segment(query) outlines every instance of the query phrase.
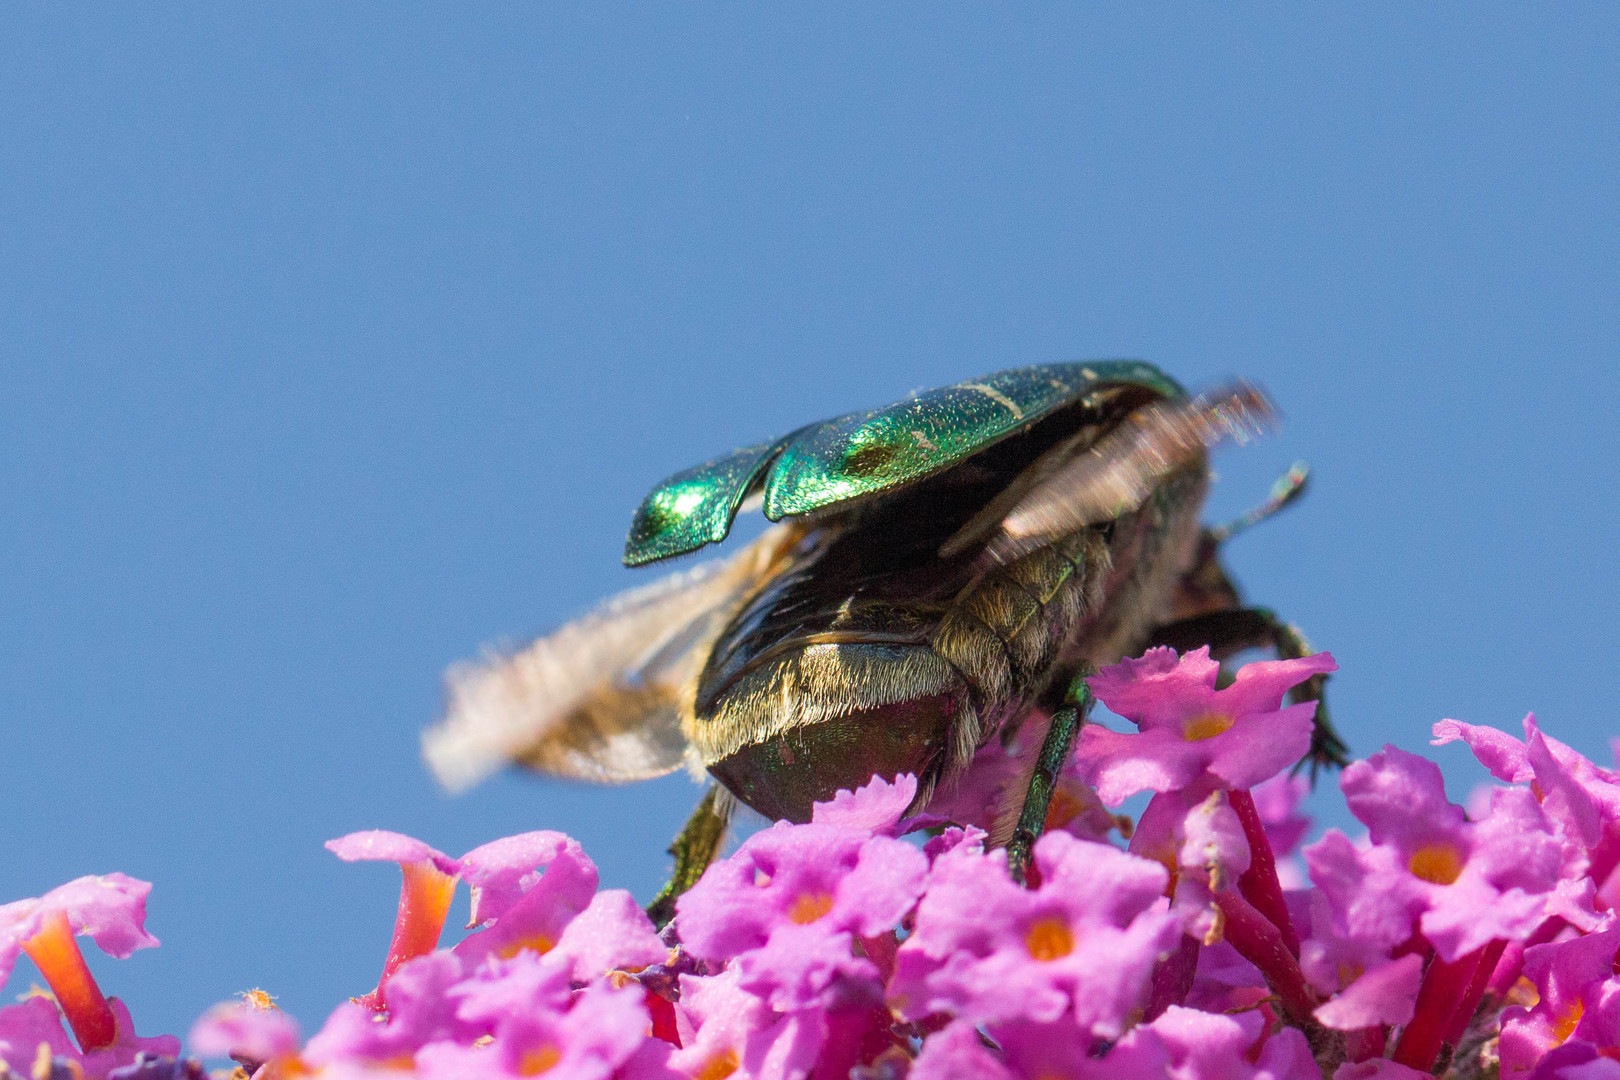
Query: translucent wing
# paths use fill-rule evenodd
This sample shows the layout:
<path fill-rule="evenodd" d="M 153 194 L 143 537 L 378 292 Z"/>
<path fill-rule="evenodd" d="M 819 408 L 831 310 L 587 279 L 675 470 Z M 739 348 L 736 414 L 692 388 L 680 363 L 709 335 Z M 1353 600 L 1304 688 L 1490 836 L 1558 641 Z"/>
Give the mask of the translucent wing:
<path fill-rule="evenodd" d="M 682 765 L 685 749 L 681 721 L 709 647 L 739 603 L 780 569 L 803 530 L 790 526 L 773 528 L 731 559 L 708 562 L 612 598 L 520 651 L 453 667 L 446 675 L 448 704 L 444 720 L 423 734 L 423 755 L 440 782 L 453 791 L 466 789 L 509 761 L 557 776 L 603 782 L 625 782 L 667 774 Z"/>
<path fill-rule="evenodd" d="M 1194 462 L 1210 448 L 1229 439 L 1243 441 L 1270 428 L 1276 413 L 1263 392 L 1248 383 L 1237 382 L 1191 399 L 1160 400 L 1132 412 L 1115 429 L 1084 450 L 1039 478 L 1004 516 L 985 548 L 986 557 L 1002 563 L 1087 525 L 1109 521 L 1141 506 L 1159 483 L 1177 469 Z"/>

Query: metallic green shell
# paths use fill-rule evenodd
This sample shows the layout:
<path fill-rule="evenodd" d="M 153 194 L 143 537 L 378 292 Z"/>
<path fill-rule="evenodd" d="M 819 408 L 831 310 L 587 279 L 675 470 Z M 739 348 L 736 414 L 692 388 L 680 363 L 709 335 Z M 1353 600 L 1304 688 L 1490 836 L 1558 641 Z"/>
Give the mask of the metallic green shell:
<path fill-rule="evenodd" d="M 635 566 L 691 551 L 726 538 L 742 500 L 782 445 L 782 441 L 739 449 L 726 456 L 676 474 L 659 484 L 644 500 L 633 518 L 622 559 L 626 565 Z"/>
<path fill-rule="evenodd" d="M 772 520 L 804 514 L 919 480 L 946 468 L 1100 388 L 1129 383 L 1168 397 L 1182 395 L 1182 387 L 1152 365 L 1137 361 L 1095 361 L 1033 366 L 1008 370 L 915 395 L 882 409 L 851 414 L 808 426 L 773 443 L 750 447 L 668 478 L 649 494 L 637 512 L 626 543 L 624 562 L 632 567 L 693 550 L 724 539 L 739 506 L 749 494 L 763 486 L 765 515 Z"/>

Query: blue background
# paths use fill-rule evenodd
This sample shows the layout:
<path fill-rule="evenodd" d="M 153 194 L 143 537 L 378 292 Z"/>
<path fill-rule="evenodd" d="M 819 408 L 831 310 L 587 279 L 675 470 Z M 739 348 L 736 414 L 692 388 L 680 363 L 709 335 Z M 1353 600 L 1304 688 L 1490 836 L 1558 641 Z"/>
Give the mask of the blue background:
<path fill-rule="evenodd" d="M 581 838 L 611 884 L 650 894 L 695 790 L 685 778 L 600 791 L 506 776 L 454 801 L 439 794 L 418 762 L 417 732 L 438 713 L 441 669 L 492 641 L 525 639 L 642 576 L 616 563 L 629 514 L 649 485 L 675 469 L 810 420 L 999 368 L 1079 357 L 1144 356 L 1196 386 L 1238 373 L 1268 386 L 1289 419 L 1280 436 L 1222 456 L 1212 519 L 1242 510 L 1296 457 L 1315 465 L 1315 490 L 1298 509 L 1233 545 L 1229 559 L 1252 596 L 1299 622 L 1341 661 L 1332 704 L 1355 749 L 1422 745 L 1441 716 L 1509 726 L 1534 707 L 1549 730 L 1606 762 L 1614 714 L 1616 392 L 1620 18 L 1603 5 L 1410 12 L 1406 6 L 1072 13 L 1061 5 L 852 7 L 476 7 L 212 5 L 0 12 L 0 724 L 0 900 L 34 895 L 79 874 L 119 869 L 156 882 L 149 922 L 164 948 L 92 965 L 148 1032 L 184 1029 L 207 1003 L 262 985 L 311 1030 L 341 997 L 373 986 L 391 927 L 397 871 L 338 863 L 320 843 L 359 827 L 398 828 L 454 853 L 508 832 L 553 826 Z M 1457 799 L 1480 775 L 1444 751 Z"/>

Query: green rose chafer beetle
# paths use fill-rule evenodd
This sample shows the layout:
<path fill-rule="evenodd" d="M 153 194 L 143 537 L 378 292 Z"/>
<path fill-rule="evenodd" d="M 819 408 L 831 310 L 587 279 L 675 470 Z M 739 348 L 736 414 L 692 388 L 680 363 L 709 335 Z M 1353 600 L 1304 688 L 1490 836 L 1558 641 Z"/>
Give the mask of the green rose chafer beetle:
<path fill-rule="evenodd" d="M 1239 382 L 1193 398 L 1155 366 L 1137 361 L 1091 361 L 1022 367 L 914 395 L 887 407 L 822 421 L 674 475 L 652 490 L 632 519 L 623 562 L 638 567 L 724 541 L 738 512 L 755 500 L 776 525 L 728 559 L 705 563 L 617 597 L 516 653 L 451 670 L 447 717 L 424 737 L 425 757 L 448 787 L 462 788 L 506 761 L 567 778 L 617 782 L 663 775 L 683 765 L 718 779 L 675 844 L 676 876 L 654 909 L 667 918 L 675 894 L 695 880 L 719 844 L 732 796 L 769 817 L 808 821 L 812 804 L 878 775 L 917 774 L 919 808 L 937 787 L 954 783 L 986 742 L 1043 724 L 1029 793 L 1003 814 L 1011 867 L 1019 874 L 1090 698 L 1079 676 L 1152 645 L 1209 646 L 1218 658 L 1260 645 L 1292 657 L 1309 651 L 1301 634 L 1263 609 L 1246 607 L 1218 560 L 1219 543 L 1235 530 L 1200 527 L 1210 446 L 1262 430 L 1273 414 L 1263 393 Z M 1320 709 L 1310 764 L 1343 764 L 1345 750 Z M 1297 466 L 1262 507 L 1236 524 L 1250 524 L 1298 495 L 1305 478 Z M 1298 691 L 1320 699 L 1321 676 Z"/>

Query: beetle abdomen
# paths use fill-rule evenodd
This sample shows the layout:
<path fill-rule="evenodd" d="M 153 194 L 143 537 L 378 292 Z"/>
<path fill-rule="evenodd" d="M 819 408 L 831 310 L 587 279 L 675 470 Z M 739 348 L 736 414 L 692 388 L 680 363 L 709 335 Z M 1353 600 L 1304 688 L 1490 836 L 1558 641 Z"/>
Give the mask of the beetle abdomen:
<path fill-rule="evenodd" d="M 696 744 L 708 769 L 744 802 L 768 817 L 808 821 L 813 802 L 829 800 L 840 788 L 855 788 L 875 774 L 889 779 L 905 771 L 926 779 L 937 775 L 950 754 L 959 717 L 972 709 L 961 679 L 943 659 L 925 646 L 825 641 L 781 654 L 735 683 L 697 729 Z"/>
<path fill-rule="evenodd" d="M 766 586 L 727 631 L 703 674 L 689 737 L 705 766 L 742 800 L 767 815 L 805 820 L 812 804 L 874 776 L 914 772 L 927 788 L 933 781 L 968 764 L 979 745 L 1005 722 L 1025 712 L 1044 688 L 1064 647 L 1096 613 L 1110 565 L 1107 543 L 1099 529 L 1089 529 L 985 574 L 936 562 L 928 581 L 954 583 L 952 595 L 907 586 L 908 576 L 898 572 L 862 581 L 837 604 L 826 601 L 826 586 L 848 560 L 810 555 L 800 567 Z"/>

